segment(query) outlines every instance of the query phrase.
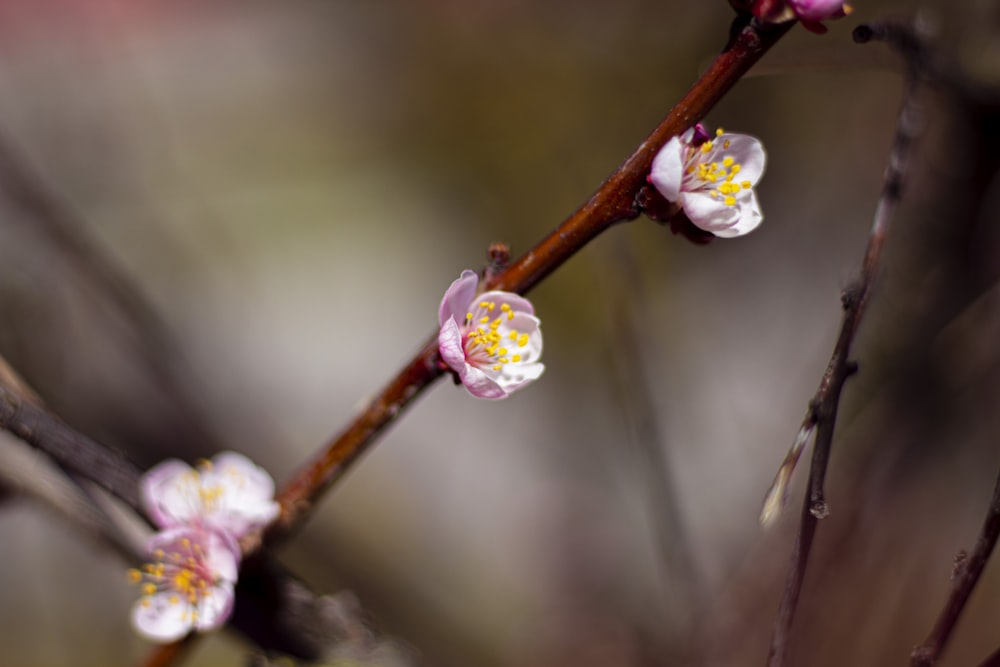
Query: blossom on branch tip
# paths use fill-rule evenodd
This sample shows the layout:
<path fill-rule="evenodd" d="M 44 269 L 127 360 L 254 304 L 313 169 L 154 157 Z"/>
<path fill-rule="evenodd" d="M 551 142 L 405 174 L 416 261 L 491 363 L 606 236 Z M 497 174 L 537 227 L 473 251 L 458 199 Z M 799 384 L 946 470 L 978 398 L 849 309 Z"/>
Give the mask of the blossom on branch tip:
<path fill-rule="evenodd" d="M 841 0 L 789 0 L 789 5 L 797 17 L 804 21 L 816 22 L 834 18 L 841 18 L 851 11 L 850 6 Z"/>
<path fill-rule="evenodd" d="M 270 475 L 243 455 L 233 452 L 223 452 L 210 461 L 203 461 L 195 469 L 178 460 L 169 460 L 157 465 L 145 474 L 140 483 L 140 493 L 144 507 L 154 523 L 162 530 L 180 526 L 201 526 L 227 533 L 236 539 L 266 525 L 276 518 L 280 509 L 274 498 L 275 487 Z"/>
<path fill-rule="evenodd" d="M 138 633 L 150 641 L 166 643 L 181 639 L 191 631 L 207 631 L 222 627 L 233 610 L 234 592 L 240 558 L 240 549 L 234 538 L 227 533 L 195 526 L 178 526 L 158 532 L 149 540 L 148 549 L 153 561 L 140 568 L 128 571 L 131 581 L 141 586 L 142 597 L 134 604 L 131 616 L 133 626 Z"/>
<path fill-rule="evenodd" d="M 752 12 L 757 18 L 769 23 L 782 23 L 798 19 L 806 29 L 818 33 L 826 33 L 826 28 L 821 22 L 830 19 L 840 18 L 850 14 L 852 10 L 851 6 L 842 0 L 754 0 L 752 8 Z"/>
<path fill-rule="evenodd" d="M 497 399 L 503 398 L 540 377 L 545 366 L 538 361 L 542 351 L 540 323 L 530 302 L 517 294 L 501 291 L 491 291 L 476 295 L 480 277 L 474 272 L 467 269 L 446 291 L 439 308 L 439 349 L 442 359 L 458 376 L 470 393 L 480 398 Z"/>
<path fill-rule="evenodd" d="M 755 229 L 763 219 L 756 195 L 753 189 L 763 174 L 766 157 L 760 142 L 755 138 L 746 135 L 725 133 L 720 129 L 712 139 L 700 124 L 680 135 L 671 138 L 654 158 L 648 179 L 666 200 L 681 207 L 691 222 L 699 228 L 720 237 L 729 238 L 743 235 Z"/>

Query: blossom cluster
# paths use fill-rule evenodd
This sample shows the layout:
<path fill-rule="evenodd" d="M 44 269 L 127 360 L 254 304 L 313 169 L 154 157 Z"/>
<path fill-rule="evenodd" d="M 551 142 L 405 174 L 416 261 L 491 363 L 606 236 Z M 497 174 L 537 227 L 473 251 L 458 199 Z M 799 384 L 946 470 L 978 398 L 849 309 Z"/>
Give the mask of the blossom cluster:
<path fill-rule="evenodd" d="M 191 631 L 205 631 L 221 627 L 231 614 L 241 554 L 238 539 L 264 526 L 277 517 L 280 508 L 274 500 L 274 483 L 268 473 L 241 454 L 226 451 L 194 468 L 178 460 L 168 460 L 154 467 L 143 476 L 140 485 L 141 501 L 148 515 L 158 529 L 146 545 L 153 561 L 128 573 L 132 581 L 141 586 L 141 597 L 133 607 L 132 623 L 138 633 L 151 641 L 168 642 L 180 639 Z"/>

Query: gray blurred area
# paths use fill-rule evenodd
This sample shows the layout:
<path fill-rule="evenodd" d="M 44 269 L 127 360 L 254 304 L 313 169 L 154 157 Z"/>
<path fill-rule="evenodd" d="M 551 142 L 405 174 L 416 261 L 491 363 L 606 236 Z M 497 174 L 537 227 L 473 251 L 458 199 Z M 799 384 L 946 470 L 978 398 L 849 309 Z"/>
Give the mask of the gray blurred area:
<path fill-rule="evenodd" d="M 854 352 L 862 372 L 847 384 L 828 482 L 831 516 L 822 521 L 793 634 L 792 663 L 807 666 L 904 664 L 942 606 L 955 554 L 973 546 L 1000 462 L 1000 185 L 1000 10 L 989 1 L 897 3 L 857 0 L 855 13 L 819 37 L 796 27 L 711 114 L 707 124 L 759 136 L 768 150 L 769 168 L 758 191 L 766 221 L 753 235 L 697 247 L 644 218 L 611 230 L 531 292 L 547 340 L 543 380 L 500 404 L 473 399 L 446 379 L 421 398 L 335 491 L 278 557 L 318 592 L 354 591 L 372 628 L 416 664 L 443 667 L 763 665 L 795 530 L 807 462 L 798 470 L 785 516 L 768 531 L 757 524 L 761 501 L 825 368 L 840 321 L 839 295 L 861 262 L 902 91 L 898 63 L 881 44 L 854 45 L 849 33 L 860 21 L 920 14 L 937 29 L 944 59 L 965 77 L 966 98 L 940 89 L 923 94 L 926 126 L 877 290 Z M 732 14 L 727 2 L 448 0 L 351 2 L 0 0 L 0 226 L 0 352 L 70 424 L 148 466 L 170 456 L 193 460 L 230 447 L 245 452 L 283 480 L 335 433 L 435 330 L 438 301 L 461 269 L 481 267 L 489 242 L 504 241 L 518 256 L 580 205 L 665 114 L 724 44 Z M 16 491 L 0 507 L 0 662 L 21 667 L 135 665 L 150 649 L 131 633 L 126 616 L 135 595 L 119 556 Z M 999 646 L 1000 568 L 989 567 L 941 667 L 975 664 Z M 250 643 L 222 632 L 199 644 L 184 665 L 245 665 Z M 29 177 L 67 217 L 55 222 L 24 197 L 16 175 Z"/>

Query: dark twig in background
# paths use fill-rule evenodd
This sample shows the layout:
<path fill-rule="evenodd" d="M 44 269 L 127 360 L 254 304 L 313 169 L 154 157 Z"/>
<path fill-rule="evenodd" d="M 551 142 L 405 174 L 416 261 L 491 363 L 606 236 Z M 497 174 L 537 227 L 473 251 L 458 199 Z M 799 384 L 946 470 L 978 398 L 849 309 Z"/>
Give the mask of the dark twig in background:
<path fill-rule="evenodd" d="M 909 161 L 911 145 L 918 130 L 918 123 L 915 94 L 923 59 L 901 47 L 906 66 L 902 103 L 886 170 L 882 192 L 877 206 L 867 247 L 858 277 L 843 291 L 842 298 L 844 315 L 834 350 L 817 392 L 812 399 L 792 451 L 800 450 L 809 434 L 815 429 L 816 435 L 808 484 L 783 596 L 775 621 L 768 661 L 769 667 L 779 667 L 786 664 L 790 634 L 818 522 L 829 513 L 824 491 L 824 483 L 833 440 L 837 413 L 844 383 L 858 368 L 850 359 L 850 351 L 878 274 L 889 226 L 901 196 L 906 168 Z M 853 36 L 858 43 L 881 38 L 896 47 L 898 43 L 892 36 L 913 33 L 902 26 L 873 25 L 857 27 Z M 794 464 L 797 455 L 789 454 L 768 494 L 762 518 L 766 521 L 773 516 L 776 502 L 780 503 L 790 472 L 785 466 Z M 916 43 L 907 40 L 904 46 Z"/>
<path fill-rule="evenodd" d="M 952 589 L 944 606 L 932 630 L 924 642 L 913 650 L 910 663 L 912 667 L 931 667 L 936 664 L 948 642 L 1000 536 L 1000 472 L 998 476 L 982 530 L 971 554 L 961 553 L 956 560 L 952 577 Z M 994 655 L 982 665 L 996 664 L 1000 657 Z"/>

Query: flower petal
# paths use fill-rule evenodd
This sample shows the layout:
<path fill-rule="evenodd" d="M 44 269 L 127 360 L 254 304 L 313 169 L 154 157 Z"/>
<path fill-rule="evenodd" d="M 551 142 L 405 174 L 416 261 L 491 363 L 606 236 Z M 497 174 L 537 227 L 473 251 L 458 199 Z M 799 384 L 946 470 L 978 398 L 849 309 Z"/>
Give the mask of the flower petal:
<path fill-rule="evenodd" d="M 220 583 L 205 594 L 199 601 L 197 608 L 197 619 L 194 625 L 198 631 L 213 630 L 222 627 L 231 615 L 234 603 L 234 586 L 232 582 L 226 581 Z"/>
<path fill-rule="evenodd" d="M 441 357 L 455 373 L 461 373 L 466 364 L 462 335 L 454 317 L 450 317 L 441 327 L 438 339 Z"/>
<path fill-rule="evenodd" d="M 688 144 L 683 142 L 679 137 L 673 136 L 654 158 L 648 180 L 652 183 L 664 198 L 670 202 L 678 202 L 684 175 L 685 156 L 688 149 Z"/>
<path fill-rule="evenodd" d="M 170 642 L 183 638 L 192 628 L 192 619 L 189 607 L 177 601 L 172 592 L 164 592 L 148 597 L 142 598 L 134 604 L 131 614 L 132 625 L 141 636 L 150 641 L 164 643 Z"/>
<path fill-rule="evenodd" d="M 459 372 L 460 379 L 469 392 L 476 397 L 488 399 L 500 399 L 505 398 L 509 393 L 494 380 L 483 371 L 470 364 L 465 364 L 463 368 Z"/>
<path fill-rule="evenodd" d="M 203 519 L 211 526 L 228 532 L 238 538 L 271 522 L 280 513 L 280 506 L 273 499 L 275 490 L 274 481 L 266 471 L 241 454 L 234 452 L 224 452 L 213 458 L 211 464 L 200 469 L 202 488 L 211 494 L 212 500 L 208 505 Z"/>
<path fill-rule="evenodd" d="M 521 296 L 511 292 L 499 291 L 489 291 L 477 296 L 473 305 L 477 305 L 481 302 L 494 302 L 498 308 L 505 304 L 508 305 L 513 312 L 523 312 L 533 315 L 534 311 L 533 304 L 527 299 Z"/>
<path fill-rule="evenodd" d="M 752 191 L 749 196 L 738 199 L 737 206 L 739 209 L 739 214 L 736 221 L 733 225 L 713 231 L 714 234 L 723 238 L 732 238 L 747 234 L 755 229 L 762 221 L 762 215 L 756 195 Z"/>
<path fill-rule="evenodd" d="M 682 192 L 681 200 L 684 211 L 693 224 L 702 229 L 714 233 L 718 230 L 727 228 L 736 223 L 740 212 L 737 206 L 727 206 L 722 199 L 703 192 Z"/>
<path fill-rule="evenodd" d="M 839 17 L 844 15 L 844 4 L 843 0 L 789 0 L 789 3 L 796 15 L 801 19 L 809 21 L 820 21 L 831 18 Z"/>
<path fill-rule="evenodd" d="M 457 322 L 465 322 L 465 316 L 478 288 L 479 278 L 475 272 L 470 270 L 464 270 L 459 278 L 452 283 L 446 292 L 439 307 L 439 326 L 443 326 L 449 317 L 454 317 Z"/>
<path fill-rule="evenodd" d="M 748 181 L 753 185 L 757 184 L 763 174 L 766 162 L 766 154 L 760 141 L 756 138 L 748 135 L 723 133 L 716 141 L 715 145 L 720 147 L 728 144 L 728 149 L 719 150 L 719 155 L 731 156 L 736 164 L 740 164 L 740 170 L 735 179 L 737 182 Z"/>
<path fill-rule="evenodd" d="M 157 465 L 145 473 L 140 481 L 140 494 L 143 506 L 152 521 L 160 528 L 166 528 L 192 520 L 198 514 L 199 506 L 191 502 L 190 490 L 196 479 L 193 469 L 181 461 L 172 458 Z"/>

